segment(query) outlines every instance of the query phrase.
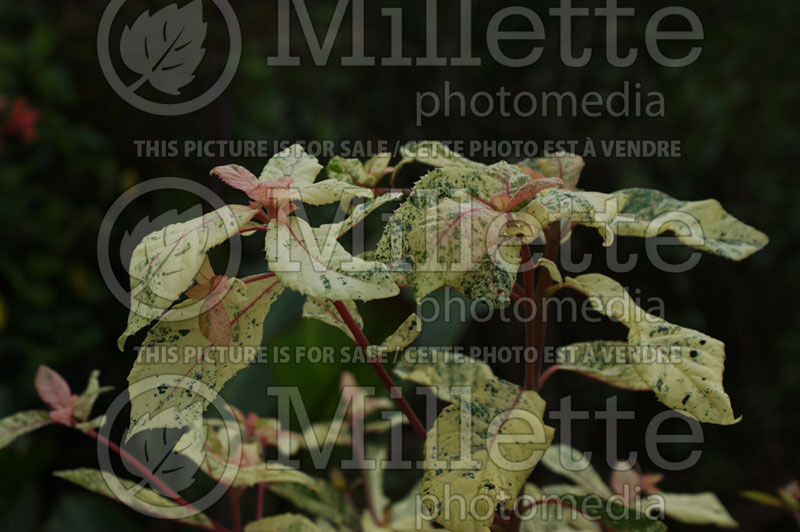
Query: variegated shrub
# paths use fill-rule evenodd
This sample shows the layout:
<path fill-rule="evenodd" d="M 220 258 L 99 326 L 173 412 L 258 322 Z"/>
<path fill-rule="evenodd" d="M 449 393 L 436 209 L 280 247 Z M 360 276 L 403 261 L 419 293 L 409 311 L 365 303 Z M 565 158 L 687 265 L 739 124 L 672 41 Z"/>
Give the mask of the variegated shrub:
<path fill-rule="evenodd" d="M 669 231 L 689 247 L 739 261 L 765 246 L 768 237 L 731 216 L 715 200 L 681 201 L 655 190 L 639 189 L 599 192 L 578 189 L 583 159 L 564 153 L 511 164 L 503 161 L 488 165 L 469 160 L 434 142 L 407 145 L 393 167 L 389 153 L 365 161 L 335 157 L 327 164 L 327 179 L 317 179 L 324 167 L 297 145 L 272 157 L 258 176 L 238 165 L 216 167 L 210 173 L 242 193 L 242 201 L 147 235 L 134 250 L 130 263 L 131 311 L 119 345 L 149 326 L 127 380 L 132 387 L 148 378 L 164 381 L 132 397 L 128 439 L 151 429 L 183 431 L 173 449 L 214 481 L 224 478 L 230 446 L 222 436 L 227 423 L 203 413 L 229 380 L 251 363 L 262 344 L 263 328 L 275 301 L 287 290 L 304 295 L 303 315 L 344 331 L 362 350 L 404 415 L 375 416 L 394 405 L 389 399 L 361 397 L 336 415 L 339 429 L 314 423 L 297 434 L 273 419 L 229 412 L 244 436 L 235 452 L 238 475 L 227 483 L 235 509 L 243 489 L 258 489 L 257 519 L 243 527 L 246 531 L 404 531 L 442 527 L 453 532 L 487 532 L 491 530 L 665 530 L 652 509 L 664 500 L 666 517 L 688 524 L 737 525 L 713 494 L 668 494 L 658 491 L 654 474 L 614 473 L 610 488 L 586 462 L 579 468 L 564 468 L 564 459 L 579 460 L 569 446 L 553 444 L 554 430 L 543 423 L 546 406 L 538 391 L 555 369 L 579 372 L 621 388 L 651 392 L 665 406 L 702 422 L 726 425 L 739 421 L 723 384 L 724 342 L 644 311 L 617 280 L 591 272 L 569 278 L 559 269 L 558 250 L 579 224 L 596 230 L 606 246 L 617 237 L 653 237 Z M 356 303 L 393 297 L 409 289 L 418 301 L 443 287 L 499 307 L 518 301 L 526 305 L 525 344 L 534 357 L 526 362 L 525 376 L 515 383 L 499 379 L 487 364 L 450 352 L 408 348 L 419 336 L 421 319 L 413 313 L 385 340 L 372 346 L 363 334 L 364 320 Z M 351 447 L 361 463 L 386 456 L 386 450 L 364 443 L 349 423 L 368 435 L 395 429 L 407 421 L 425 443 L 422 478 L 406 499 L 393 502 L 384 495 L 381 465 L 363 475 L 366 509 L 355 510 L 350 481 L 334 468 L 328 480 L 267 462 L 266 448 L 275 447 L 290 457 L 322 442 Z M 78 397 L 58 374 L 44 367 L 37 376 L 36 389 L 51 409 L 23 412 L 0 421 L 0 447 L 31 430 L 54 423 L 78 428 L 113 449 L 118 447 L 95 432 L 104 420 L 88 416 L 101 389 L 94 373 L 85 392 Z M 586 295 L 594 310 L 628 327 L 627 340 L 585 342 L 560 347 L 557 364 L 543 368 L 545 315 L 537 310 L 562 288 Z M 213 271 L 209 251 L 237 236 L 264 236 L 265 272 L 240 278 Z M 382 354 L 406 351 L 393 372 L 402 380 L 431 387 L 446 406 L 427 430 L 383 366 Z M 557 520 L 540 513 L 528 520 L 501 518 L 525 494 L 547 504 L 549 497 L 569 495 L 575 508 L 587 497 L 600 497 L 608 505 Z M 354 256 L 339 240 L 378 208 L 397 203 L 376 248 Z M 189 504 L 158 479 L 126 504 L 133 506 L 161 501 L 166 509 Z M 391 179 L 412 162 L 432 167 L 410 190 L 374 188 L 383 179 Z M 100 470 L 81 469 L 56 473 L 60 477 L 113 498 Z M 300 511 L 264 518 L 262 506 L 266 490 L 290 502 Z M 459 516 L 444 512 L 448 494 L 479 501 L 475 515 Z M 313 226 L 304 207 L 337 204 L 341 215 L 330 223 Z M 529 479 L 538 462 L 571 481 L 567 484 L 538 486 Z M 205 514 L 196 513 L 181 520 L 200 529 L 229 530 Z M 648 495 L 642 507 L 622 494 L 633 485 Z M 182 387 L 180 379 L 191 379 L 212 395 Z M 666 348 L 672 356 L 654 362 L 646 355 Z M 342 391 L 352 394 L 352 375 L 342 377 Z M 145 463 L 132 468 L 148 478 Z M 623 520 L 611 514 L 630 507 Z M 236 513 L 232 529 L 243 529 Z M 173 348 L 178 356 L 158 356 Z M 544 243 L 543 255 L 531 252 Z"/>

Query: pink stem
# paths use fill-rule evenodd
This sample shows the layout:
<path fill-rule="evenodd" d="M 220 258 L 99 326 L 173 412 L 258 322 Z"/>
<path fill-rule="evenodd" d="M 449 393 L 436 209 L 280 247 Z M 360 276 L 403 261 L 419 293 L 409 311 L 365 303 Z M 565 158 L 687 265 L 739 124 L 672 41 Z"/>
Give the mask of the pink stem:
<path fill-rule="evenodd" d="M 379 358 L 371 358 L 370 363 L 385 386 L 390 391 L 390 397 L 394 389 L 399 393 L 397 398 L 393 398 L 406 416 L 417 434 L 424 441 L 427 436 L 427 431 L 408 403 L 383 366 Z M 341 301 L 335 301 L 334 305 L 361 348 L 366 354 L 370 344 L 360 327 L 359 327 L 346 307 Z"/>

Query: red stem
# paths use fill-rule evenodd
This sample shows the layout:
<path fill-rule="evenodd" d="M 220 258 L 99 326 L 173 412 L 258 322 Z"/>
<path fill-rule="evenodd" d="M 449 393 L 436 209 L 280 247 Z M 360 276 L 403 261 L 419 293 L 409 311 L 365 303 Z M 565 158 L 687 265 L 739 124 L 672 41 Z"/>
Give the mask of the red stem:
<path fill-rule="evenodd" d="M 391 396 L 404 413 L 419 437 L 424 441 L 427 436 L 427 431 L 422 423 L 411 408 L 399 389 L 383 366 L 379 358 L 370 358 L 370 363 L 385 386 L 389 391 Z M 353 335 L 357 343 L 366 354 L 370 344 L 361 329 L 355 321 L 343 302 L 335 300 L 334 304 L 341 317 Z M 393 390 L 397 390 L 397 397 L 392 397 Z"/>
<path fill-rule="evenodd" d="M 386 193 L 400 192 L 407 196 L 411 194 L 411 189 L 405 188 L 388 188 L 372 187 L 371 190 L 377 195 L 388 194 Z"/>
<path fill-rule="evenodd" d="M 549 377 L 562 367 L 558 364 L 554 364 L 542 373 L 539 381 L 539 385 L 540 389 L 542 388 Z"/>
<path fill-rule="evenodd" d="M 254 282 L 273 277 L 276 275 L 274 272 L 266 272 L 266 273 L 255 275 L 250 277 L 243 280 L 243 282 L 247 283 L 251 283 Z"/>
<path fill-rule="evenodd" d="M 260 520 L 263 516 L 264 505 L 264 501 L 266 489 L 266 483 L 259 483 L 257 486 L 256 516 L 256 520 Z"/>
<path fill-rule="evenodd" d="M 267 231 L 267 227 L 268 226 L 264 225 L 262 226 L 258 226 L 242 229 L 233 234 L 235 235 L 234 236 L 243 234 L 254 231 Z"/>
<path fill-rule="evenodd" d="M 524 387 L 527 390 L 532 390 L 536 388 L 538 382 L 537 365 L 539 358 L 538 352 L 533 351 L 534 360 L 530 361 L 526 358 L 531 353 L 531 349 L 535 349 L 536 337 L 536 329 L 535 318 L 536 308 L 534 299 L 535 295 L 534 288 L 534 272 L 531 253 L 528 245 L 521 246 L 521 259 L 523 271 L 524 294 L 528 305 L 528 314 L 524 323 L 525 329 L 525 352 L 526 353 Z"/>
<path fill-rule="evenodd" d="M 230 504 L 231 513 L 233 524 L 233 532 L 242 532 L 240 502 L 241 490 L 234 488 L 229 490 Z"/>
<path fill-rule="evenodd" d="M 117 454 L 135 468 L 145 478 L 154 486 L 174 500 L 182 506 L 193 508 L 191 504 L 182 498 L 170 487 L 151 471 L 135 457 L 114 443 L 103 436 L 91 430 L 85 433 Z M 208 518 L 216 532 L 230 532 L 230 531 L 209 517 Z"/>
<path fill-rule="evenodd" d="M 539 311 L 535 319 L 535 327 L 536 345 L 535 350 L 537 354 L 536 365 L 536 370 L 537 380 L 534 390 L 540 391 L 542 383 L 540 378 L 542 371 L 544 342 L 546 333 L 546 314 L 545 309 L 546 301 L 544 295 L 552 283 L 552 279 L 546 268 L 542 268 L 540 272 L 536 289 L 536 293 L 539 299 L 536 304 Z M 561 239 L 560 232 L 560 224 L 557 222 L 550 226 L 550 233 L 547 239 L 544 258 L 555 261 L 557 257 Z"/>

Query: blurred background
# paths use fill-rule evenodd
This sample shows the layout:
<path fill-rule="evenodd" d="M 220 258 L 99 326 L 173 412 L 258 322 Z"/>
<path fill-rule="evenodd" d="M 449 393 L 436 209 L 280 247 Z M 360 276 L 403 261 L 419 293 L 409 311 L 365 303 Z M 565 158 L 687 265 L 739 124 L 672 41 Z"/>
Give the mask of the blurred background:
<path fill-rule="evenodd" d="M 574 48 L 592 47 L 595 56 L 585 68 L 567 68 L 559 60 L 558 19 L 547 16 L 548 0 L 532 6 L 543 18 L 548 36 L 542 58 L 529 68 L 503 68 L 489 57 L 483 29 L 505 2 L 473 4 L 473 54 L 484 59 L 481 67 L 341 67 L 339 59 L 350 54 L 350 11 L 346 16 L 326 67 L 314 67 L 297 20 L 292 21 L 292 48 L 302 59 L 301 67 L 268 67 L 266 57 L 277 54 L 276 0 L 233 5 L 242 31 L 242 58 L 234 79 L 220 98 L 201 110 L 175 118 L 150 115 L 128 105 L 110 88 L 98 64 L 96 36 L 104 2 L 0 1 L 0 223 L 3 228 L 0 267 L 0 416 L 41 406 L 32 386 L 37 365 L 47 364 L 63 374 L 76 390 L 81 390 L 91 369 L 102 370 L 101 382 L 123 389 L 135 352 L 118 352 L 114 342 L 124 326 L 128 310 L 114 298 L 100 275 L 96 250 L 99 225 L 113 201 L 133 185 L 164 175 L 196 179 L 233 203 L 245 198 L 207 176 L 213 166 L 235 162 L 257 171 L 265 160 L 221 157 L 140 157 L 134 140 L 235 139 L 300 140 L 412 140 L 679 139 L 680 158 L 589 158 L 580 185 L 601 192 L 636 186 L 656 187 L 680 199 L 718 198 L 730 213 L 770 235 L 770 245 L 741 264 L 706 255 L 689 273 L 666 274 L 645 260 L 618 280 L 645 297 L 663 297 L 667 320 L 703 331 L 726 342 L 725 387 L 742 422 L 728 427 L 705 425 L 702 460 L 690 470 L 667 475 L 661 487 L 668 492 L 716 491 L 744 530 L 792 530 L 791 517 L 739 497 L 744 488 L 770 491 L 800 475 L 796 410 L 800 396 L 800 314 L 794 309 L 800 290 L 798 238 L 800 182 L 793 176 L 800 160 L 800 59 L 795 48 L 800 3 L 790 0 L 625 3 L 636 8 L 636 15 L 620 22 L 620 50 L 638 46 L 640 57 L 629 69 L 611 68 L 604 59 L 605 31 L 602 20 L 590 16 L 575 21 Z M 106 531 L 182 529 L 172 524 L 153 520 L 50 476 L 53 470 L 97 466 L 94 443 L 77 433 L 50 427 L 19 440 L 0 452 L 0 529 L 11 531 Z M 665 95 L 665 117 L 567 117 L 437 116 L 416 127 L 416 93 L 431 90 L 441 94 L 444 81 L 468 95 L 478 91 L 596 91 L 607 94 L 628 81 Z M 260 364 L 240 373 L 224 390 L 227 401 L 260 414 L 274 413 L 274 400 L 266 397 L 267 384 L 298 385 L 314 419 L 329 419 L 338 397 L 339 372 L 351 369 L 364 385 L 379 385 L 368 367 L 336 364 Z M 576 408 L 599 411 L 617 393 L 621 409 L 637 410 L 637 419 L 620 424 L 620 454 L 643 449 L 647 421 L 664 408 L 647 393 L 618 392 L 577 375 L 556 373 L 543 393 L 552 406 L 569 393 Z M 648 18 L 661 6 L 685 4 L 699 15 L 705 29 L 702 57 L 689 67 L 674 69 L 660 67 L 645 54 L 643 37 Z M 376 6 L 367 1 L 365 38 L 370 55 L 389 56 L 388 25 L 379 8 L 403 6 L 403 53 L 411 58 L 425 55 L 424 3 L 384 0 Z M 265 326 L 265 345 L 349 345 L 345 335 L 322 324 L 300 320 L 301 298 L 286 295 Z M 484 324 L 434 322 L 423 332 L 422 345 L 521 345 L 524 339 L 522 326 L 494 320 Z M 206 57 L 196 75 L 213 83 L 225 62 L 229 45 L 219 13 L 206 1 Z M 368 337 L 377 341 L 393 329 L 415 306 L 409 295 L 363 306 Z M 145 196 L 123 213 L 119 227 L 132 229 L 142 218 L 191 207 L 197 201 L 177 191 Z M 439 50 L 442 56 L 459 55 L 458 2 L 439 1 Z M 620 333 L 607 322 L 598 325 L 570 324 L 549 330 L 549 346 Z M 575 422 L 574 446 L 602 454 L 605 426 L 599 419 Z M 596 233 L 577 231 L 574 251 L 594 254 L 593 268 L 604 271 L 604 252 Z M 307 8 L 321 36 L 335 8 L 335 2 L 317 0 Z M 245 273 L 265 271 L 260 244 L 245 240 Z M 136 14 L 170 3 L 128 1 L 119 16 L 132 22 Z M 398 498 L 413 484 L 414 477 L 397 473 L 389 493 Z M 620 256 L 645 252 L 643 241 L 629 239 L 619 242 Z M 496 365 L 497 374 L 520 382 L 521 365 Z M 665 454 L 679 460 L 692 449 L 676 444 Z M 524 56 L 526 43 L 508 43 L 507 55 Z M 378 239 L 379 216 L 365 228 L 372 243 Z M 413 458 L 422 452 L 410 436 L 405 454 Z M 403 185 L 410 185 L 421 170 L 402 174 Z M 677 42 L 672 50 L 686 54 L 687 44 Z M 683 251 L 670 250 L 670 259 L 681 260 Z M 271 509 L 286 509 L 282 502 L 270 501 Z M 643 468 L 653 469 L 641 452 Z M 123 22 L 111 32 L 119 38 Z"/>

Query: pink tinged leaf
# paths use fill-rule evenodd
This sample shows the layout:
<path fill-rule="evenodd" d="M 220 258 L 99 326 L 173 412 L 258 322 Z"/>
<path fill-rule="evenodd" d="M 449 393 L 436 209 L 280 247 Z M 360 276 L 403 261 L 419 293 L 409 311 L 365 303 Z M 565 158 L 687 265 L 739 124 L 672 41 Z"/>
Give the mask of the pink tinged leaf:
<path fill-rule="evenodd" d="M 219 166 L 212 169 L 211 174 L 216 176 L 230 186 L 239 190 L 246 192 L 250 191 L 260 184 L 255 175 L 245 168 L 238 165 L 227 165 L 225 166 Z"/>
<path fill-rule="evenodd" d="M 212 292 L 212 288 L 210 286 L 203 284 L 196 284 L 189 288 L 185 293 L 187 297 L 193 300 L 198 301 L 203 299 L 207 297 Z"/>
<path fill-rule="evenodd" d="M 68 384 L 59 374 L 47 366 L 41 365 L 38 369 L 35 378 L 35 387 L 40 398 L 53 409 L 57 409 L 70 406 L 77 400 L 77 396 L 72 394 Z"/>
<path fill-rule="evenodd" d="M 210 297 L 207 304 L 210 308 L 199 316 L 199 327 L 202 335 L 214 345 L 219 346 L 224 346 L 230 344 L 231 330 L 231 326 L 230 319 L 226 310 L 217 297 Z"/>
<path fill-rule="evenodd" d="M 50 417 L 54 422 L 70 426 L 75 425 L 74 414 L 75 404 L 58 408 L 57 408 L 49 412 Z"/>
<path fill-rule="evenodd" d="M 210 261 L 206 258 L 194 278 L 197 283 L 201 284 L 206 285 L 210 284 L 215 274 L 211 265 Z"/>
<path fill-rule="evenodd" d="M 641 484 L 643 492 L 650 494 L 660 493 L 662 491 L 658 488 L 658 484 L 663 480 L 664 476 L 662 473 L 644 473 L 642 476 Z"/>
<path fill-rule="evenodd" d="M 532 199 L 540 192 L 548 188 L 563 187 L 563 182 L 560 178 L 554 177 L 550 178 L 542 178 L 536 179 L 526 184 L 515 193 L 510 203 L 509 209 L 512 209 L 521 203 Z"/>

